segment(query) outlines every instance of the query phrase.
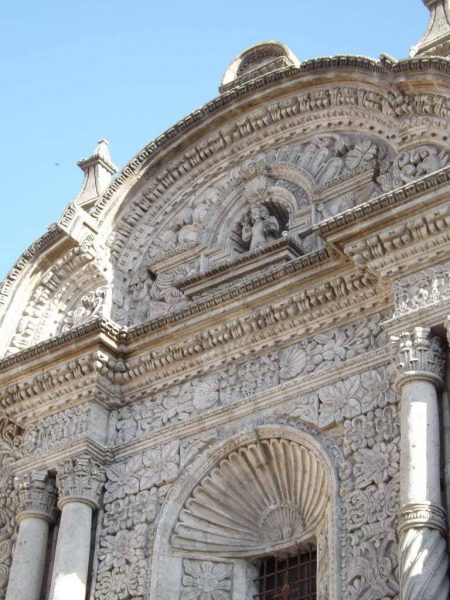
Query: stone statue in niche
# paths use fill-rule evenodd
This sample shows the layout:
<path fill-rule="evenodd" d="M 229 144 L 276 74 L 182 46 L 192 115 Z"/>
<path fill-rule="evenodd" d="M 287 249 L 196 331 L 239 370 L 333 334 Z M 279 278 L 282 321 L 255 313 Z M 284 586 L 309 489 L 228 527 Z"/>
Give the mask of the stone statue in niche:
<path fill-rule="evenodd" d="M 250 242 L 250 249 L 251 251 L 261 247 L 274 240 L 278 237 L 280 227 L 278 221 L 274 216 L 270 215 L 268 208 L 262 202 L 250 207 L 250 211 L 245 214 L 241 222 L 242 230 L 241 234 L 242 240 L 246 243 Z"/>
<path fill-rule="evenodd" d="M 103 306 L 106 296 L 106 288 L 99 288 L 82 296 L 77 307 L 74 309 L 68 312 L 64 318 L 61 330 L 62 332 L 66 332 L 73 328 L 101 315 Z"/>

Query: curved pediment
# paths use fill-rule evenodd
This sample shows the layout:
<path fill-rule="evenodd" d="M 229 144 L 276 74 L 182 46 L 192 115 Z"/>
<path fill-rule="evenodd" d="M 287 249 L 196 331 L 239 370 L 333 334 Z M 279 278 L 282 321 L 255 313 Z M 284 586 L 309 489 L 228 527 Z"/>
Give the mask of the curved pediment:
<path fill-rule="evenodd" d="M 1 327 L 4 353 L 16 352 L 102 314 L 124 326 L 132 326 L 182 309 L 234 283 L 215 276 L 220 269 L 231 271 L 238 260 L 244 279 L 320 248 L 322 241 L 310 232 L 311 226 L 378 195 L 448 165 L 446 108 L 448 99 L 426 86 L 427 69 L 434 69 L 435 78 L 444 77 L 445 66 L 414 60 L 414 80 L 406 92 L 401 80 L 409 77 L 412 62 L 392 63 L 356 57 L 343 57 L 298 63 L 282 45 L 272 42 L 242 54 L 235 75 L 241 83 L 192 115 L 143 149 L 114 179 L 101 195 L 67 209 L 58 226 L 58 236 L 45 236 L 49 243 L 24 254 L 3 285 L 5 314 Z M 289 63 L 273 71 L 280 58 Z M 108 158 L 109 172 L 115 170 Z M 90 169 L 88 159 L 81 164 Z"/>

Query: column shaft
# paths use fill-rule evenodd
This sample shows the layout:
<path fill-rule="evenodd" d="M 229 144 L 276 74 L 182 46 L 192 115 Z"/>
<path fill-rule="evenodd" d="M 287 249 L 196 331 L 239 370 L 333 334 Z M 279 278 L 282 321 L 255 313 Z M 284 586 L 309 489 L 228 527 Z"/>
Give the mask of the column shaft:
<path fill-rule="evenodd" d="M 401 420 L 401 504 L 420 502 L 429 502 L 437 505 L 441 505 L 440 478 L 440 464 L 439 419 L 436 389 L 432 382 L 420 380 L 412 380 L 404 383 L 402 387 Z"/>
<path fill-rule="evenodd" d="M 39 600 L 40 596 L 45 566 L 48 538 L 49 522 L 41 517 L 26 516 L 21 519 L 10 572 L 6 600 Z"/>
<path fill-rule="evenodd" d="M 53 570 L 50 600 L 85 600 L 90 552 L 91 539 L 92 507 L 85 503 L 73 501 L 65 503 L 62 508 L 61 519 Z"/>

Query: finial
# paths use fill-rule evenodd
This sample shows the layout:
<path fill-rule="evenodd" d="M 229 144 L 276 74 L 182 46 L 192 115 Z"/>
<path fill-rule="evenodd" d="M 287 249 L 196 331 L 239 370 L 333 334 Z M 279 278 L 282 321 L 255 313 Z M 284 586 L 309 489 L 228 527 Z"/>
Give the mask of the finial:
<path fill-rule="evenodd" d="M 299 61 L 287 46 L 277 41 L 270 41 L 257 44 L 240 53 L 232 62 L 228 67 L 223 77 L 219 90 L 221 94 L 229 91 L 234 88 L 259 78 L 272 72 L 292 67 L 298 67 Z"/>
<path fill-rule="evenodd" d="M 108 142 L 104 139 L 100 139 L 97 143 L 94 152 L 90 157 L 80 160 L 77 164 L 84 173 L 84 178 L 82 187 L 75 201 L 77 205 L 85 207 L 90 204 L 103 193 L 111 181 L 113 174 L 117 171 L 117 167 L 113 164 L 109 153 Z"/>
<path fill-rule="evenodd" d="M 410 55 L 411 57 L 423 55 L 448 56 L 450 53 L 450 0 L 423 0 L 423 2 L 430 12 L 430 20 L 426 31 L 423 37 L 419 43 L 411 48 Z"/>

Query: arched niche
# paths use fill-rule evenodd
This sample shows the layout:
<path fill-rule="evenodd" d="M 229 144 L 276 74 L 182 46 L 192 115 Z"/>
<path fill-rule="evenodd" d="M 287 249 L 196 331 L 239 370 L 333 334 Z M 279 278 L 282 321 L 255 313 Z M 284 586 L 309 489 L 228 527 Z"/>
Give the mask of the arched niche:
<path fill-rule="evenodd" d="M 7 355 L 16 352 L 48 339 L 55 335 L 66 332 L 73 327 L 101 315 L 110 312 L 107 279 L 92 256 L 81 251 L 77 248 L 62 256 L 48 269 L 41 274 L 29 297 L 17 322 L 14 333 L 7 346 Z M 77 309 L 82 308 L 88 296 L 93 296 L 83 312 Z M 84 319 L 72 318 L 72 313 L 76 314 L 81 313 L 85 315 Z M 95 314 L 94 307 L 98 307 Z"/>
<path fill-rule="evenodd" d="M 172 489 L 162 511 L 158 524 L 153 555 L 150 597 L 159 600 L 176 600 L 195 596 L 195 585 L 200 599 L 203 585 L 223 590 L 223 597 L 232 600 L 250 600 L 255 592 L 254 581 L 259 560 L 267 556 L 284 556 L 307 544 L 314 543 L 318 554 L 318 599 L 339 598 L 339 524 L 337 500 L 337 480 L 332 460 L 319 440 L 308 434 L 286 426 L 266 425 L 223 442 L 200 455 L 182 475 Z"/>

